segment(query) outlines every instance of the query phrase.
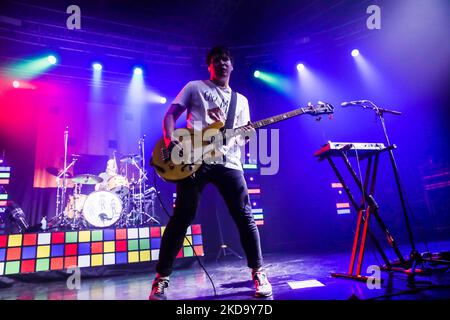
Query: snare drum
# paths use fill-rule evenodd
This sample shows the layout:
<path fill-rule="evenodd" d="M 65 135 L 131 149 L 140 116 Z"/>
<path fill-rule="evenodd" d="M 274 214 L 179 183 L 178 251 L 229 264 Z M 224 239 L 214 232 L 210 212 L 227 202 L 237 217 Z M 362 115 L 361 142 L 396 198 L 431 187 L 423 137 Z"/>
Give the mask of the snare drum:
<path fill-rule="evenodd" d="M 69 199 L 64 212 L 66 216 L 70 219 L 77 218 L 75 217 L 80 217 L 86 200 L 88 196 L 83 194 L 74 194 L 76 195 L 71 195 L 70 194 Z"/>
<path fill-rule="evenodd" d="M 111 192 L 107 191 L 97 191 L 90 194 L 87 198 L 84 204 L 83 210 L 83 214 L 86 221 L 95 227 L 107 227 L 112 225 L 116 223 L 119 219 L 121 215 L 123 209 L 122 202 L 119 197 L 115 194 Z"/>
<path fill-rule="evenodd" d="M 127 178 L 123 176 L 119 175 L 117 175 L 108 179 L 107 186 L 108 186 L 108 190 L 114 193 L 120 197 L 122 197 L 128 195 L 129 191 L 129 183 Z"/>

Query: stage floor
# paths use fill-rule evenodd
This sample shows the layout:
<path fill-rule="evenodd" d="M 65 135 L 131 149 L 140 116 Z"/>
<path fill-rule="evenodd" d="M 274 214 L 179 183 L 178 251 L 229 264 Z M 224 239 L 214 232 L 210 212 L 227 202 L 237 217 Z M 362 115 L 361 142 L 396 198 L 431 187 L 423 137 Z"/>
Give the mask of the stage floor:
<path fill-rule="evenodd" d="M 273 286 L 273 296 L 266 299 L 281 300 L 346 300 L 351 298 L 377 300 L 433 300 L 450 299 L 450 276 L 448 264 L 430 267 L 431 273 L 415 277 L 419 281 L 427 281 L 431 283 L 416 283 L 416 288 L 408 287 L 407 275 L 399 272 L 381 272 L 382 280 L 381 288 L 369 289 L 365 282 L 331 277 L 330 272 L 347 272 L 350 251 L 334 253 L 305 253 L 297 252 L 270 254 L 265 254 L 265 262 L 266 270 Z M 14 276 L 15 283 L 12 287 L 0 289 L 0 299 L 73 300 L 143 300 L 148 299 L 155 261 L 142 265 L 126 266 L 107 272 L 103 271 L 102 276 L 83 276 L 78 290 L 68 288 L 62 272 L 52 278 L 49 272 L 46 276 L 34 274 Z M 193 258 L 177 261 L 177 267 L 171 278 L 170 288 L 167 292 L 169 300 L 253 300 L 253 290 L 249 272 L 244 261 L 232 256 L 228 256 L 217 262 L 205 262 L 206 267 L 216 286 L 217 296 L 215 296 L 209 279 Z M 362 274 L 371 275 L 365 271 L 369 265 L 381 265 L 381 258 L 371 249 L 367 249 Z M 427 244 L 430 252 L 449 251 L 450 242 L 433 242 Z M 304 284 L 305 280 L 313 280 L 317 287 L 301 288 L 294 289 L 296 285 Z M 418 243 L 417 247 L 420 253 L 427 251 L 423 243 Z M 408 247 L 400 246 L 404 254 L 408 252 Z"/>

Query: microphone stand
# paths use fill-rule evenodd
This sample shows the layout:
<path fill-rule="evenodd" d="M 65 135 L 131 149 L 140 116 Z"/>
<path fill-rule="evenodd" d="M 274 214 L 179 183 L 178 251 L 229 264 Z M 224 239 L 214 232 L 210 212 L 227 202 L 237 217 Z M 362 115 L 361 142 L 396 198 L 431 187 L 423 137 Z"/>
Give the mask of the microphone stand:
<path fill-rule="evenodd" d="M 414 275 L 417 264 L 422 264 L 423 262 L 422 258 L 416 248 L 412 230 L 408 214 L 405 200 L 403 192 L 398 169 L 395 158 L 393 152 L 393 148 L 389 148 L 388 153 L 389 153 L 390 160 L 393 168 L 396 184 L 401 204 L 409 239 L 411 247 L 410 259 L 412 263 L 410 267 L 412 276 Z M 385 138 L 388 146 L 389 147 L 391 146 L 384 118 L 385 113 L 396 115 L 401 115 L 401 112 L 382 108 L 380 108 L 372 102 L 368 100 L 362 100 L 360 106 L 364 108 L 368 108 L 373 110 L 376 114 L 380 120 Z M 406 265 L 402 266 L 407 269 Z M 370 106 L 364 105 L 366 104 Z"/>

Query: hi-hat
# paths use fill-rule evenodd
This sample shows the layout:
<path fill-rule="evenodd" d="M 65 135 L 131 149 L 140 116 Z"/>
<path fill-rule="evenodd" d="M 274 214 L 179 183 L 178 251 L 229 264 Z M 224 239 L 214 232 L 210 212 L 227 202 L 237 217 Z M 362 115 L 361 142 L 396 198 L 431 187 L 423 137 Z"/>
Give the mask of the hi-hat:
<path fill-rule="evenodd" d="M 120 158 L 120 162 L 124 163 L 133 164 L 140 161 L 142 159 L 140 155 L 132 154 L 128 154 L 130 155 L 126 155 Z"/>
<path fill-rule="evenodd" d="M 49 167 L 45 170 L 50 174 L 57 177 L 62 173 L 62 170 L 60 170 L 54 167 Z M 65 174 L 66 178 L 71 178 L 72 176 L 73 175 L 69 172 L 66 172 Z M 61 178 L 63 177 L 62 175 Z"/>
<path fill-rule="evenodd" d="M 73 178 L 72 179 L 73 182 L 79 184 L 95 184 L 103 182 L 103 178 L 99 177 L 95 175 L 89 174 L 81 174 L 83 175 L 79 175 Z"/>

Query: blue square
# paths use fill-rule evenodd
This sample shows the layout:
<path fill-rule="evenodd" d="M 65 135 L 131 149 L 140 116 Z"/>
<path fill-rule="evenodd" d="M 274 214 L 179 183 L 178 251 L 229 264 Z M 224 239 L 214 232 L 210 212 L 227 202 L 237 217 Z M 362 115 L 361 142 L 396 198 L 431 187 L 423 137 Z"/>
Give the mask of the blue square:
<path fill-rule="evenodd" d="M 120 253 L 116 253 L 116 264 L 125 263 L 129 262 L 128 261 L 128 254 L 125 252 L 118 252 Z"/>
<path fill-rule="evenodd" d="M 35 259 L 36 257 L 36 246 L 32 246 L 30 247 L 23 247 L 22 252 L 22 259 Z"/>
<path fill-rule="evenodd" d="M 151 238 L 151 249 L 158 249 L 160 248 L 161 238 Z"/>
<path fill-rule="evenodd" d="M 104 230 L 103 235 L 103 239 L 104 241 L 108 241 L 115 240 L 115 230 L 107 229 L 108 230 Z"/>
<path fill-rule="evenodd" d="M 0 249 L 0 261 L 5 261 L 6 251 L 6 249 Z"/>
<path fill-rule="evenodd" d="M 202 236 L 200 235 L 193 235 L 192 239 L 193 241 L 193 245 L 198 245 L 202 244 Z"/>
<path fill-rule="evenodd" d="M 58 244 L 54 245 L 51 245 L 51 257 L 56 257 L 65 255 L 64 254 L 64 245 L 62 244 Z"/>
<path fill-rule="evenodd" d="M 91 253 L 91 243 L 79 243 L 78 248 L 78 254 L 81 255 L 87 255 Z"/>

